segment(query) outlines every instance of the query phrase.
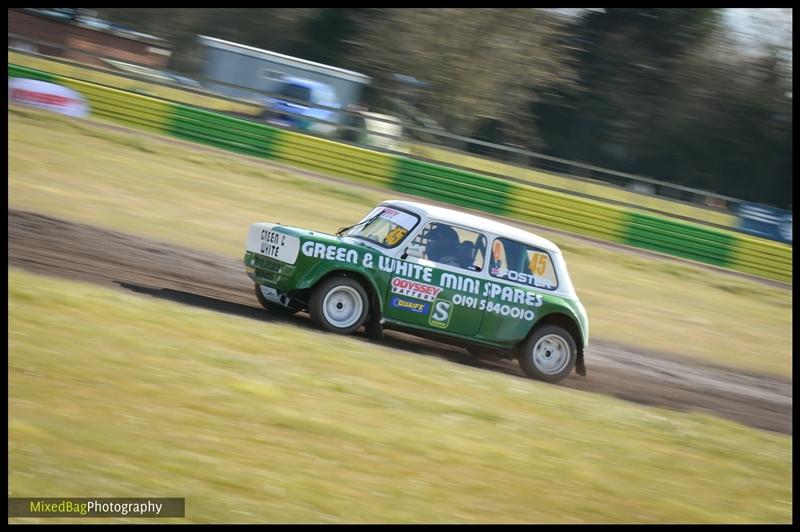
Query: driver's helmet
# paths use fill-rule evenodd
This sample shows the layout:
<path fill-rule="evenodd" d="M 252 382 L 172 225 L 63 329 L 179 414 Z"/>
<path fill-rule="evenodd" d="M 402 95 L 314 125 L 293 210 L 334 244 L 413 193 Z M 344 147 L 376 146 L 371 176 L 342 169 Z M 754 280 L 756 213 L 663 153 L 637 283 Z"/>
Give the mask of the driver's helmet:
<path fill-rule="evenodd" d="M 429 231 L 427 235 L 428 242 L 427 247 L 427 255 L 430 260 L 436 261 L 440 261 L 445 258 L 453 258 L 457 255 L 460 241 L 457 233 L 453 228 L 445 225 L 438 225 Z"/>

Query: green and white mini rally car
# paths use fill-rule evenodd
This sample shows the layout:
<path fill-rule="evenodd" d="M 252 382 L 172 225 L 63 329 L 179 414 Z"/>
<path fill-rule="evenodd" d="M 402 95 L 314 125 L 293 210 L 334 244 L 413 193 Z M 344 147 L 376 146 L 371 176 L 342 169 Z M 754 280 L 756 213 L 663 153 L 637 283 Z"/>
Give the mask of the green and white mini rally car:
<path fill-rule="evenodd" d="M 272 223 L 255 223 L 249 229 L 244 260 L 247 274 L 254 280 L 257 299 L 268 310 L 289 314 L 307 310 L 315 324 L 331 332 L 350 334 L 363 325 L 369 335 L 380 338 L 384 329 L 393 329 L 468 348 L 474 354 L 489 352 L 517 359 L 527 375 L 549 382 L 561 381 L 574 370 L 584 376 L 583 351 L 588 342 L 588 317 L 574 290 L 562 254 L 555 244 L 524 230 L 488 219 L 441 207 L 406 201 L 388 201 L 381 203 L 356 224 L 340 229 L 336 236 Z"/>

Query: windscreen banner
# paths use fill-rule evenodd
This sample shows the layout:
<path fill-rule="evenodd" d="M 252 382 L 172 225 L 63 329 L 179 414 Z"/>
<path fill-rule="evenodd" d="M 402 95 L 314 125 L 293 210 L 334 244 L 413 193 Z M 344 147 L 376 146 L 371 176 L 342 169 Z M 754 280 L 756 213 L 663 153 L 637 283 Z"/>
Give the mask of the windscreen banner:
<path fill-rule="evenodd" d="M 48 110 L 70 116 L 84 118 L 89 116 L 89 106 L 85 100 L 79 93 L 64 86 L 38 80 L 17 77 L 8 79 L 8 100 L 12 102 Z"/>
<path fill-rule="evenodd" d="M 752 203 L 741 203 L 738 208 L 739 220 L 739 228 L 743 231 L 759 236 L 787 243 L 792 245 L 792 212 Z"/>

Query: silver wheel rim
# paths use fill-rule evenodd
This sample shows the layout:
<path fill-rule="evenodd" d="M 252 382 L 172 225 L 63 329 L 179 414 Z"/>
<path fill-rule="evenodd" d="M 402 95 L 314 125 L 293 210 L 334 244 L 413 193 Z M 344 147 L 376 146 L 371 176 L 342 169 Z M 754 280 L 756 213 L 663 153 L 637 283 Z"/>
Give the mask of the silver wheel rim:
<path fill-rule="evenodd" d="M 347 328 L 358 322 L 363 310 L 363 302 L 358 292 L 353 288 L 349 286 L 338 286 L 329 291 L 325 296 L 322 303 L 322 308 L 325 319 L 332 325 L 338 328 Z"/>
<path fill-rule="evenodd" d="M 560 336 L 551 334 L 544 336 L 537 341 L 533 349 L 533 361 L 537 370 L 546 375 L 554 375 L 559 373 L 565 369 L 570 359 L 570 353 L 568 343 Z"/>

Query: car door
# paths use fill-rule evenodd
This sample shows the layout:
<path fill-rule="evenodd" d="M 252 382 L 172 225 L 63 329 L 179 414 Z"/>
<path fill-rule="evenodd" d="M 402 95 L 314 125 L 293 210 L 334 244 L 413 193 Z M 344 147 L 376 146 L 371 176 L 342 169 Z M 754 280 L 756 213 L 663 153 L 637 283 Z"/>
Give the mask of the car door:
<path fill-rule="evenodd" d="M 397 260 L 387 291 L 384 318 L 415 327 L 465 336 L 473 336 L 479 332 L 483 315 L 479 305 L 481 288 L 480 272 L 485 268 L 487 239 L 483 233 L 467 227 L 431 220 L 419 230 Z"/>

